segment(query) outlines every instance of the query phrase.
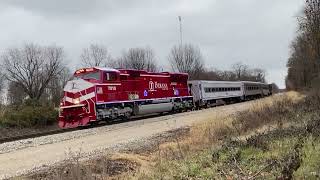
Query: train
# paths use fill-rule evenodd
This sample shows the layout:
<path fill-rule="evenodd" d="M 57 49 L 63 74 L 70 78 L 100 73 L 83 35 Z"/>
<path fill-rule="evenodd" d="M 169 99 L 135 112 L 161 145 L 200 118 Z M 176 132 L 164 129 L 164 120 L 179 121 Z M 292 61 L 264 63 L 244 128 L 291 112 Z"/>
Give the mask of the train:
<path fill-rule="evenodd" d="M 187 73 L 164 72 L 155 73 L 142 70 L 124 69 L 117 69 L 102 67 L 91 67 L 77 70 L 74 74 L 72 79 L 67 82 L 63 90 L 63 96 L 60 105 L 58 123 L 59 127 L 64 129 L 81 127 L 95 124 L 104 121 L 110 122 L 112 121 L 153 114 L 174 113 L 215 106 L 228 103 L 245 101 L 272 95 L 272 86 L 268 84 L 264 83 L 244 81 L 215 81 L 193 80 L 189 81 L 189 77 Z"/>
<path fill-rule="evenodd" d="M 192 81 L 187 81 L 192 94 L 195 105 L 195 107 L 209 107 L 218 105 L 223 104 L 227 104 L 235 102 L 239 102 L 249 100 L 260 98 L 272 95 L 272 85 L 266 84 L 267 83 L 244 81 L 209 81 L 196 80 Z"/>

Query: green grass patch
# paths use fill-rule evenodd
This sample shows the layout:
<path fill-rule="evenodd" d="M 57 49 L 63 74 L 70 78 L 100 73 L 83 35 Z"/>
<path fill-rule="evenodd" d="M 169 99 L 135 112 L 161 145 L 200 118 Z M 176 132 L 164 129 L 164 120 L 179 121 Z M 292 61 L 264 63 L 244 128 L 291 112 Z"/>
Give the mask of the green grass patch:
<path fill-rule="evenodd" d="M 305 141 L 303 148 L 303 152 L 304 152 L 303 156 L 302 163 L 299 169 L 294 173 L 294 177 L 298 178 L 309 179 L 319 179 L 320 177 L 320 141 L 319 137 L 317 137 L 309 136 Z"/>

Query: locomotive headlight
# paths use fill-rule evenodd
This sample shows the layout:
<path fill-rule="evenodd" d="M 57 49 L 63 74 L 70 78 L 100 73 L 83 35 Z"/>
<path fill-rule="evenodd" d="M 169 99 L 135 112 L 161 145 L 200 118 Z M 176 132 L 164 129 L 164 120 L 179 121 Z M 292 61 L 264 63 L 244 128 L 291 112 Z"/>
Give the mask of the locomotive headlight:
<path fill-rule="evenodd" d="M 73 100 L 74 105 L 75 104 L 79 104 L 80 103 L 80 99 L 78 98 L 77 98 Z"/>

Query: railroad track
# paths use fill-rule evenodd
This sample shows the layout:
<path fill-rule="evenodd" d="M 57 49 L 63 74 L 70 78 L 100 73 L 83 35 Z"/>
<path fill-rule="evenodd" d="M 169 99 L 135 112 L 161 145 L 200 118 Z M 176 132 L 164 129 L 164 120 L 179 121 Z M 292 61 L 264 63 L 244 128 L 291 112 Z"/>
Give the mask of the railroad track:
<path fill-rule="evenodd" d="M 24 134 L 16 136 L 1 137 L 0 140 L 0 144 L 8 142 L 16 141 L 26 139 L 39 137 L 49 135 L 62 133 L 67 132 L 72 130 L 70 129 L 69 131 L 68 129 L 64 130 L 60 129 L 55 129 L 57 130 L 51 130 L 42 132 L 32 133 Z"/>

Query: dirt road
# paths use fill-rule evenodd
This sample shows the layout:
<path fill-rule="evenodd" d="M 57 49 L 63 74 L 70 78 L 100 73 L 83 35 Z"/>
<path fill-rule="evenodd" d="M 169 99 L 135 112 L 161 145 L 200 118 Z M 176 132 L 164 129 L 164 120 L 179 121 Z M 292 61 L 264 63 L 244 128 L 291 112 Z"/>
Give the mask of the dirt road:
<path fill-rule="evenodd" d="M 253 105 L 250 101 L 243 103 L 225 106 L 217 107 L 209 109 L 159 117 L 107 126 L 83 130 L 57 135 L 53 135 L 15 142 L 8 144 L 3 144 L 7 149 L 0 154 L 0 178 L 10 177 L 27 173 L 51 166 L 68 158 L 68 152 L 76 152 L 81 151 L 82 156 L 95 156 L 97 153 L 112 149 L 112 151 L 116 151 L 127 143 L 131 143 L 137 140 L 150 137 L 156 134 L 183 127 L 212 118 L 226 115 L 247 109 Z"/>

